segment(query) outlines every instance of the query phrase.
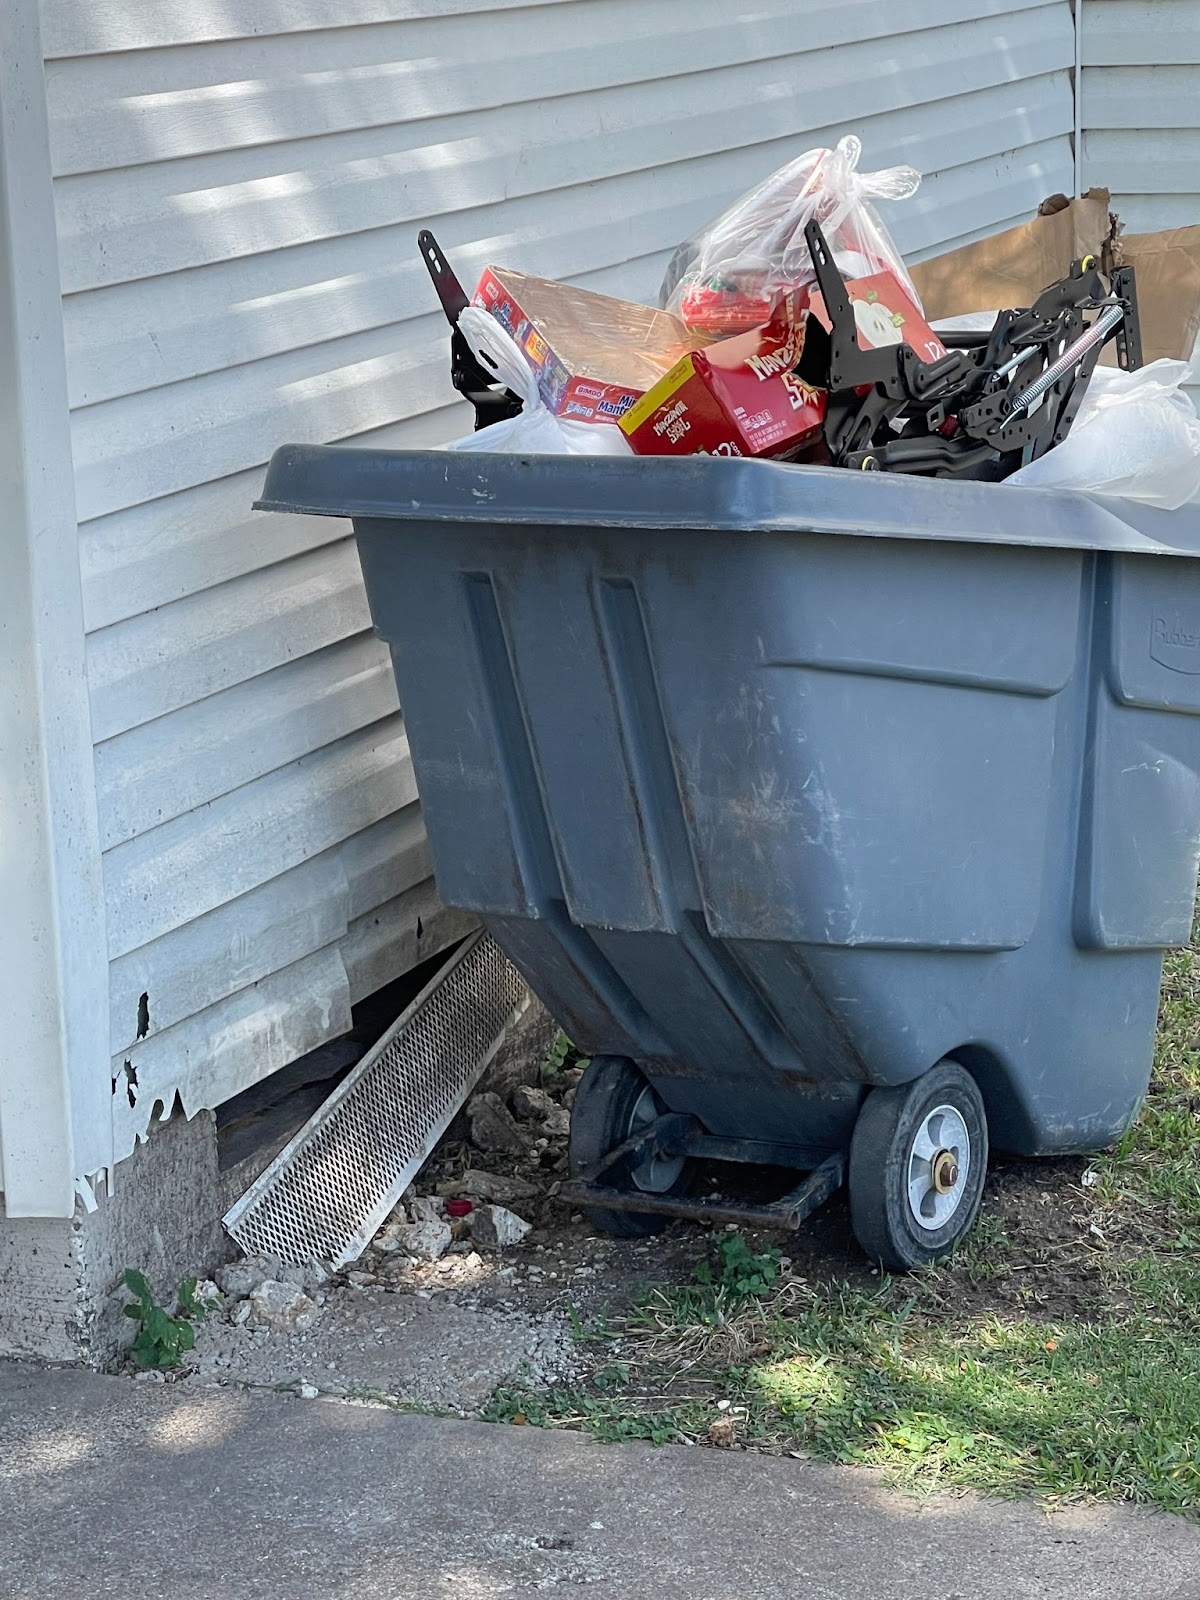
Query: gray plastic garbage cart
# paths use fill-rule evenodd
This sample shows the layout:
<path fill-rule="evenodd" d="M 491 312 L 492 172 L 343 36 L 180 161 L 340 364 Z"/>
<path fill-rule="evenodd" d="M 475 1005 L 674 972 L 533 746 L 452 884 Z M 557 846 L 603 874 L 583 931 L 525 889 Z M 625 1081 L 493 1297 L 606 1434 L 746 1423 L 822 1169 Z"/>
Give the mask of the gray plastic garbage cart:
<path fill-rule="evenodd" d="M 855 1234 L 871 1256 L 896 1269 L 943 1256 L 973 1222 L 989 1146 L 1026 1154 L 1093 1150 L 1114 1140 L 1133 1118 L 1148 1081 L 1163 949 L 1190 936 L 1200 830 L 1200 520 L 1072 495 L 705 458 L 651 461 L 283 447 L 270 463 L 263 507 L 353 518 L 375 626 L 391 648 L 440 889 L 446 903 L 475 911 L 593 1064 L 577 1095 L 571 1140 L 572 1194 L 614 1232 L 643 1233 L 699 1208 L 728 1218 L 795 1223 L 847 1176 Z M 789 1165 L 810 1176 L 773 1207 L 717 1205 L 687 1195 L 695 1157 Z"/>

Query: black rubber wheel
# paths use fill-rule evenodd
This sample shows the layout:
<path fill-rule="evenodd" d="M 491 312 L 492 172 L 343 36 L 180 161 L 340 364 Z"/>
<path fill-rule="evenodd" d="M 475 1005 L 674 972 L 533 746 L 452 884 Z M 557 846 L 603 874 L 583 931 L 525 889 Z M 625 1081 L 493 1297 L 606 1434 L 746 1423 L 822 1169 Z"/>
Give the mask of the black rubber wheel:
<path fill-rule="evenodd" d="M 852 1136 L 848 1180 L 852 1226 L 859 1244 L 871 1259 L 894 1273 L 931 1265 L 951 1252 L 970 1229 L 978 1212 L 986 1176 L 988 1149 L 986 1114 L 979 1091 L 971 1075 L 949 1058 L 909 1085 L 871 1090 L 861 1110 Z"/>
<path fill-rule="evenodd" d="M 638 1124 L 652 1120 L 666 1110 L 640 1070 L 629 1059 L 617 1057 L 594 1057 L 580 1082 L 572 1106 L 568 1150 L 568 1167 L 573 1178 L 632 1135 Z M 685 1191 L 689 1178 L 689 1164 L 686 1160 L 633 1163 L 627 1158 L 603 1175 L 601 1185 L 624 1192 L 675 1194 Z M 665 1216 L 587 1207 L 584 1212 L 595 1228 L 617 1238 L 643 1238 L 659 1232 L 672 1220 Z"/>

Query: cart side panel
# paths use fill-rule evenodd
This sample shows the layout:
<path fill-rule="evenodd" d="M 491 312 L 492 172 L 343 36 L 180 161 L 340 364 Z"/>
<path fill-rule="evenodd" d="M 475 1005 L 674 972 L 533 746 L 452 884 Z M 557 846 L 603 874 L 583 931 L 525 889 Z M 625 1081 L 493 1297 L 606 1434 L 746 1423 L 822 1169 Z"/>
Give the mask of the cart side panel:
<path fill-rule="evenodd" d="M 1092 729 L 1084 777 L 1075 937 L 1084 949 L 1156 948 L 1187 943 L 1192 929 L 1200 848 L 1200 563 L 1126 556 L 1102 562 L 1097 612 L 1096 671 L 1091 714 Z"/>
<path fill-rule="evenodd" d="M 717 938 L 825 945 L 984 949 L 1017 948 L 1029 938 L 1041 906 L 1059 695 L 1076 669 L 1082 561 L 1076 553 L 790 535 L 722 539 L 692 597 L 664 558 L 648 564 L 637 585 L 611 591 L 610 606 L 636 615 L 624 631 L 631 640 L 643 626 L 653 664 L 652 689 L 640 681 L 632 648 L 613 668 L 628 677 L 642 726 L 662 718 L 674 763 L 673 803 L 686 819 L 708 926 Z"/>

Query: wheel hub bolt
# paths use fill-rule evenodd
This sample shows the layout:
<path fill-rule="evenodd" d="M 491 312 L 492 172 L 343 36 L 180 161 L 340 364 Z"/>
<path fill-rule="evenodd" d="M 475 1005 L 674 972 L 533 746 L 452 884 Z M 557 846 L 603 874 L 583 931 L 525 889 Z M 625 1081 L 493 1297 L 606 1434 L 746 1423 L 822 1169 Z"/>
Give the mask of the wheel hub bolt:
<path fill-rule="evenodd" d="M 933 1183 L 936 1191 L 943 1194 L 950 1192 L 957 1183 L 959 1175 L 958 1161 L 953 1151 L 942 1149 L 933 1157 L 932 1168 Z"/>

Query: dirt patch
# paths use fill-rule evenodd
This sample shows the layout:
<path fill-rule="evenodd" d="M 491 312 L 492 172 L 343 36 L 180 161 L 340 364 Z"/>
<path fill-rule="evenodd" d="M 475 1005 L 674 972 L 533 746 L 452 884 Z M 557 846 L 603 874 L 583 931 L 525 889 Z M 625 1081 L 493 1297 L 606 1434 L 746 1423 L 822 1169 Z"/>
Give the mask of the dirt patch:
<path fill-rule="evenodd" d="M 1110 1295 L 1109 1255 L 1102 1232 L 1096 1226 L 1083 1181 L 1090 1165 L 1082 1158 L 1037 1161 L 999 1160 L 990 1172 L 977 1228 L 960 1255 L 931 1274 L 940 1287 L 939 1301 L 954 1315 L 1041 1315 L 1053 1318 L 1093 1318 L 1100 1314 Z"/>

